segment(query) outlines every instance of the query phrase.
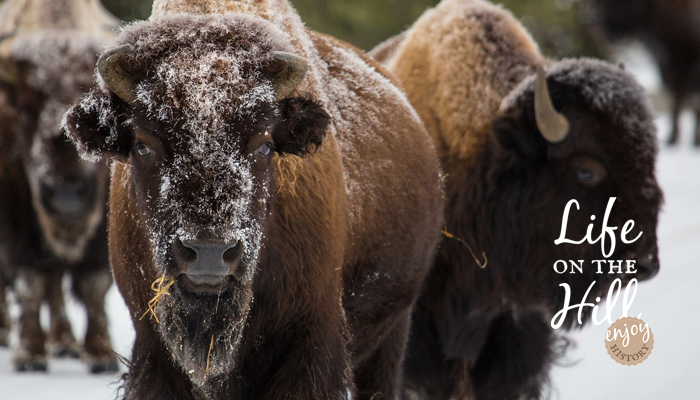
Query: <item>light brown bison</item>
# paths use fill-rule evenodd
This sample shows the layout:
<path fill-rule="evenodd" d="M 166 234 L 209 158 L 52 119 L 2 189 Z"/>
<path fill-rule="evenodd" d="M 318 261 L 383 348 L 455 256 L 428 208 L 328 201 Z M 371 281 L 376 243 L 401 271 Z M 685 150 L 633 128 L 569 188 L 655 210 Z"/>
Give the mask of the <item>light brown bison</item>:
<path fill-rule="evenodd" d="M 297 399 L 396 398 L 411 308 L 430 265 L 439 234 L 442 209 L 438 163 L 430 138 L 405 97 L 384 74 L 381 66 L 348 44 L 307 30 L 286 0 L 261 1 L 156 1 L 151 20 L 124 28 L 115 46 L 103 54 L 98 62 L 99 82 L 66 116 L 65 126 L 85 157 L 105 156 L 112 159 L 109 229 L 110 260 L 117 285 L 131 312 L 137 335 L 125 388 L 126 399 L 187 399 L 196 398 Z M 162 294 L 154 298 L 152 287 Z"/>
<path fill-rule="evenodd" d="M 448 399 L 452 398 L 519 399 L 540 397 L 552 362 L 560 352 L 561 339 L 550 326 L 551 319 L 565 304 L 565 291 L 559 284 L 566 283 L 572 289 L 570 304 L 579 304 L 593 283 L 587 301 L 594 303 L 620 274 L 598 274 L 591 261 L 604 259 L 600 244 L 554 244 L 560 233 L 565 206 L 572 198 L 577 200 L 581 210 L 571 209 L 566 237 L 578 240 L 584 236 L 593 214 L 596 236 L 604 222 L 619 229 L 630 219 L 636 221 L 633 237 L 643 231 L 641 239 L 631 244 L 618 243 L 610 260 L 636 259 L 638 272 L 621 278 L 648 279 L 658 271 L 656 236 L 657 215 L 662 196 L 653 172 L 657 150 L 654 122 L 641 87 L 623 70 L 600 61 L 580 59 L 551 62 L 544 59 L 528 33 L 509 12 L 480 0 L 446 0 L 420 18 L 405 34 L 380 46 L 374 53 L 398 77 L 432 136 L 446 174 L 446 233 L 414 311 L 405 368 L 408 398 Z M 552 269 L 557 260 L 585 260 L 581 273 L 559 275 Z M 570 311 L 564 327 L 578 326 L 575 313 Z M 610 200 L 616 198 L 608 219 L 603 218 Z M 586 308 L 584 321 L 590 317 L 590 308 Z"/>
<path fill-rule="evenodd" d="M 0 188 L 0 270 L 4 282 L 0 283 L 0 307 L 6 311 L 4 285 L 12 283 L 22 310 L 19 320 L 20 340 L 14 356 L 15 369 L 20 370 L 46 370 L 46 336 L 39 322 L 39 310 L 43 301 L 48 300 L 51 318 L 48 341 L 52 354 L 78 356 L 80 351 L 65 313 L 63 301 L 62 278 L 66 271 L 71 273 L 73 293 L 87 308 L 88 326 L 82 353 L 93 372 L 117 370 L 116 357 L 111 353 L 104 306 L 104 297 L 112 282 L 108 264 L 105 209 L 107 194 L 108 169 L 106 165 L 83 162 L 60 128 L 61 118 L 70 105 L 90 88 L 97 56 L 105 42 L 113 37 L 117 22 L 96 0 L 12 0 L 3 3 L 0 12 Z M 0 330 L 9 331 L 9 319 L 0 317 Z"/>

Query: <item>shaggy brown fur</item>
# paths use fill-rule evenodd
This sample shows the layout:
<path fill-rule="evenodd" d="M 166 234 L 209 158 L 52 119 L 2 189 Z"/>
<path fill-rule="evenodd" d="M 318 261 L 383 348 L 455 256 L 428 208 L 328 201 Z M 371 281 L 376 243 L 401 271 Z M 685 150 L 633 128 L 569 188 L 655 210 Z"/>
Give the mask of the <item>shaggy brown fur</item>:
<path fill-rule="evenodd" d="M 700 0 L 588 0 L 586 4 L 590 23 L 597 28 L 601 28 L 609 39 L 616 40 L 627 38 L 634 38 L 642 40 L 656 59 L 661 71 L 662 78 L 672 97 L 672 129 L 668 144 L 675 144 L 679 136 L 679 120 L 681 111 L 685 108 L 689 108 L 695 113 L 696 125 L 694 132 L 694 146 L 700 146 Z"/>
<path fill-rule="evenodd" d="M 104 297 L 111 284 L 107 255 L 105 212 L 107 181 L 107 165 L 84 163 L 63 135 L 60 126 L 61 117 L 71 103 L 85 92 L 91 83 L 96 57 L 108 33 L 108 25 L 116 20 L 98 8 L 100 3 L 89 1 L 6 1 L 0 9 L 3 35 L 0 47 L 4 81 L 0 81 L 0 144 L 0 184 L 4 189 L 0 195 L 0 278 L 0 342 L 7 338 L 3 332 L 9 331 L 4 286 L 13 283 L 21 308 L 19 324 L 20 342 L 14 357 L 15 368 L 19 370 L 46 369 L 46 337 L 39 322 L 39 310 L 42 302 L 49 301 L 51 322 L 48 338 L 51 353 L 58 356 L 79 356 L 81 352 L 93 372 L 117 369 L 116 359 L 111 353 L 104 309 Z M 64 309 L 62 279 L 65 271 L 71 271 L 74 295 L 87 306 L 88 328 L 83 348 L 78 347 Z M 86 29 L 74 31 L 75 25 Z"/>
<path fill-rule="evenodd" d="M 615 275 L 596 275 L 590 260 L 603 259 L 599 245 L 553 245 L 559 235 L 563 210 L 569 199 L 578 199 L 582 210 L 570 215 L 568 229 L 577 239 L 584 234 L 591 214 L 601 220 L 610 197 L 618 197 L 608 225 L 620 227 L 630 218 L 644 234 L 642 240 L 630 245 L 619 244 L 610 259 L 637 259 L 641 273 L 623 278 L 647 279 L 658 271 L 656 236 L 657 215 L 662 196 L 654 175 L 656 151 L 655 127 L 642 88 L 625 72 L 604 62 L 582 59 L 550 63 L 544 60 L 532 38 L 509 12 L 480 0 L 446 0 L 425 14 L 403 36 L 381 46 L 374 54 L 397 76 L 432 136 L 446 174 L 447 204 L 445 214 L 447 231 L 414 312 L 405 368 L 406 398 L 446 399 L 450 398 L 505 399 L 540 398 L 545 388 L 549 367 L 562 350 L 562 342 L 550 326 L 550 319 L 563 306 L 563 281 L 572 287 L 571 304 L 578 304 L 591 283 L 596 282 L 588 301 L 603 296 Z M 569 136 L 559 144 L 551 144 L 542 137 L 535 122 L 533 94 L 535 69 L 543 64 L 555 106 L 567 117 L 571 126 Z M 556 260 L 585 260 L 584 273 L 559 275 L 551 270 Z M 565 328 L 578 325 L 569 313 Z"/>
<path fill-rule="evenodd" d="M 382 72 L 383 68 L 348 44 L 307 30 L 285 0 L 261 2 L 192 2 L 192 8 L 181 8 L 181 2 L 156 1 L 152 20 L 126 28 L 117 41 L 133 47 L 118 63 L 135 81 L 136 102 L 130 105 L 98 85 L 66 116 L 66 125 L 79 149 L 88 157 L 104 155 L 114 158 L 110 202 L 110 254 L 115 280 L 133 316 L 136 333 L 132 362 L 125 384 L 126 399 L 244 398 L 249 399 L 395 399 L 400 385 L 400 371 L 410 312 L 439 236 L 441 209 L 438 165 L 430 139 L 406 99 Z M 182 248 L 186 240 L 204 240 L 208 243 L 240 243 L 239 258 L 216 294 L 202 293 L 193 285 L 183 260 L 199 257 Z M 276 103 L 269 78 L 283 67 L 272 56 L 273 51 L 288 51 L 305 58 L 310 70 L 297 91 Z M 162 275 L 176 282 L 155 308 L 157 319 L 141 318 L 153 294 L 149 286 Z M 276 152 L 267 156 L 258 153 L 269 142 Z M 227 9 L 250 12 L 208 15 Z M 171 15 L 185 10 L 204 15 Z"/>

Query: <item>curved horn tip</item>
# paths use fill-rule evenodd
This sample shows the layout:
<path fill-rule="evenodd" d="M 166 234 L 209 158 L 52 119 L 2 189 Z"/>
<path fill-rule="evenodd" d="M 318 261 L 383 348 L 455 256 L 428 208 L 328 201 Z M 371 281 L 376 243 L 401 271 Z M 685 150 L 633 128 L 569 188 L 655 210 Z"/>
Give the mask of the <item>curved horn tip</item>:
<path fill-rule="evenodd" d="M 570 128 L 569 122 L 564 115 L 556 111 L 552 102 L 548 88 L 544 68 L 539 65 L 537 72 L 534 95 L 535 111 L 535 116 L 538 129 L 544 138 L 551 143 L 558 143 L 564 140 L 568 135 Z"/>
<path fill-rule="evenodd" d="M 97 64 L 97 70 L 99 75 L 109 89 L 125 102 L 132 105 L 136 98 L 134 92 L 134 85 L 130 77 L 117 63 L 122 56 L 130 52 L 133 47 L 129 44 L 125 44 L 104 52 L 99 58 Z"/>
<path fill-rule="evenodd" d="M 109 50 L 108 50 L 101 54 L 98 60 L 98 68 L 100 68 L 105 62 L 110 61 L 113 57 L 123 55 L 129 53 L 133 48 L 131 44 L 125 44 Z"/>
<path fill-rule="evenodd" d="M 287 67 L 272 78 L 273 87 L 275 92 L 275 98 L 278 102 L 284 99 L 296 89 L 305 78 L 308 71 L 308 65 L 305 60 L 301 57 L 291 53 L 282 51 L 273 51 L 273 57 L 286 63 Z"/>

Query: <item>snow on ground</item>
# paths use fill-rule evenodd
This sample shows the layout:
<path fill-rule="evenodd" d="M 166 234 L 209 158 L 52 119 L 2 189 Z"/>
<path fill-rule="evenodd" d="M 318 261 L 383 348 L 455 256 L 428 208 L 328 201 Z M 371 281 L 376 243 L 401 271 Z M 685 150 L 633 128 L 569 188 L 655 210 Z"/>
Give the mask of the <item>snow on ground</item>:
<path fill-rule="evenodd" d="M 642 400 L 698 398 L 699 385 L 695 374 L 700 368 L 700 348 L 696 332 L 700 326 L 694 306 L 700 302 L 700 269 L 697 261 L 700 257 L 700 151 L 690 148 L 690 133 L 694 124 L 692 116 L 688 113 L 683 117 L 681 146 L 670 150 L 663 145 L 658 164 L 658 178 L 665 193 L 665 202 L 658 230 L 661 266 L 661 272 L 652 281 L 641 283 L 629 315 L 642 314 L 642 319 L 648 323 L 654 335 L 654 348 L 649 358 L 641 364 L 632 367 L 619 365 L 611 359 L 604 348 L 604 337 L 607 326 L 589 326 L 570 335 L 577 347 L 570 351 L 567 357 L 568 366 L 555 368 L 552 375 L 554 389 L 553 398 L 565 400 L 594 399 L 629 399 Z M 98 400 L 115 398 L 118 386 L 116 375 L 91 376 L 84 365 L 75 360 L 51 360 L 49 373 L 15 374 L 11 367 L 11 352 L 0 348 L 0 399 Z M 129 358 L 134 334 L 127 310 L 117 291 L 114 287 L 107 296 L 112 338 L 115 351 Z M 627 67 L 654 95 L 660 87 L 659 75 L 647 55 L 637 49 L 620 55 Z M 74 331 L 82 335 L 85 329 L 85 316 L 80 306 L 71 301 L 67 307 L 74 324 Z M 669 117 L 663 116 L 658 119 L 660 138 L 665 138 L 670 128 Z M 613 320 L 620 317 L 621 308 L 619 304 L 612 313 Z M 13 307 L 12 312 L 16 319 L 17 308 Z"/>
<path fill-rule="evenodd" d="M 0 400 L 32 400 L 36 399 L 55 400 L 69 399 L 74 400 L 109 400 L 115 398 L 119 384 L 117 375 L 90 375 L 86 366 L 78 360 L 49 360 L 49 373 L 15 373 L 12 368 L 10 350 L 0 347 Z M 119 354 L 130 357 L 134 333 L 128 311 L 115 286 L 111 288 L 107 297 L 107 306 L 113 347 Z M 73 328 L 78 338 L 84 337 L 86 326 L 86 318 L 82 306 L 70 298 L 67 305 L 69 317 L 73 323 Z M 18 307 L 13 306 L 11 310 L 15 323 L 18 313 Z M 42 322 L 47 323 L 48 312 L 44 309 L 42 313 Z M 12 346 L 17 344 L 17 331 L 11 336 Z"/>

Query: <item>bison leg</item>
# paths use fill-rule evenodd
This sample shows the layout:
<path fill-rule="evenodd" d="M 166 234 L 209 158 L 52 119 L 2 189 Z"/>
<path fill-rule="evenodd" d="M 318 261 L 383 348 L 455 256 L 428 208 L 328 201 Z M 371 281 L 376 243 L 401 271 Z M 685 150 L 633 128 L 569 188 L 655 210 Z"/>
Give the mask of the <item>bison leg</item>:
<path fill-rule="evenodd" d="M 430 399 L 435 400 L 446 400 L 451 399 L 457 384 L 463 384 L 464 373 L 460 375 L 459 379 L 454 379 L 451 375 L 454 367 L 452 360 L 446 360 L 446 354 L 438 330 L 435 325 L 435 316 L 429 311 L 421 307 L 421 298 L 412 314 L 411 326 L 403 368 L 404 372 L 403 399 L 408 400 Z"/>
<path fill-rule="evenodd" d="M 358 399 L 374 400 L 387 399 L 396 399 L 401 382 L 401 367 L 410 321 L 410 315 L 407 310 L 397 321 L 395 326 L 386 336 L 375 353 L 367 358 L 355 371 L 355 381 Z"/>
<path fill-rule="evenodd" d="M 45 346 L 46 336 L 40 325 L 40 307 L 45 297 L 46 283 L 46 275 L 33 271 L 24 269 L 19 271 L 15 284 L 15 288 L 20 307 L 19 330 L 19 344 L 14 356 L 14 366 L 17 371 L 47 371 L 47 362 Z"/>
<path fill-rule="evenodd" d="M 79 347 L 73 334 L 71 325 L 67 317 L 65 308 L 64 295 L 62 284 L 63 271 L 51 272 L 47 281 L 47 297 L 50 313 L 50 325 L 48 339 L 48 345 L 51 356 L 62 358 L 79 358 L 80 354 Z"/>
<path fill-rule="evenodd" d="M 540 399 L 548 379 L 549 368 L 559 354 L 557 347 L 560 341 L 540 312 L 520 313 L 510 312 L 501 315 L 492 321 L 488 337 L 471 372 L 474 393 L 477 400 Z"/>
<path fill-rule="evenodd" d="M 696 147 L 700 147 L 700 108 L 699 108 L 695 110 L 696 124 L 694 135 L 694 144 Z"/>
<path fill-rule="evenodd" d="M 6 287 L 6 283 L 2 275 L 2 271 L 0 271 L 0 347 L 7 347 L 9 344 L 9 337 L 11 326 L 11 322 L 7 300 Z"/>
<path fill-rule="evenodd" d="M 338 328 L 324 327 L 325 324 L 309 324 L 300 331 L 296 339 L 304 339 L 295 344 L 290 353 L 285 356 L 284 362 L 276 372 L 271 382 L 266 386 L 267 390 L 262 399 L 269 400 L 286 400 L 297 399 L 320 400 L 345 400 L 352 397 L 352 375 L 345 347 L 343 336 Z"/>
<path fill-rule="evenodd" d="M 77 298 L 85 305 L 87 314 L 87 329 L 84 344 L 84 357 L 89 366 L 91 373 L 113 373 L 119 371 L 116 355 L 112 350 L 105 310 L 105 297 L 112 283 L 112 277 L 109 269 L 103 269 L 96 271 L 73 271 L 73 290 Z"/>
<path fill-rule="evenodd" d="M 672 128 L 670 136 L 668 142 L 669 145 L 674 145 L 677 143 L 679 135 L 679 122 L 681 110 L 681 103 L 678 99 L 674 98 L 673 100 L 672 113 L 671 117 L 672 119 Z"/>

